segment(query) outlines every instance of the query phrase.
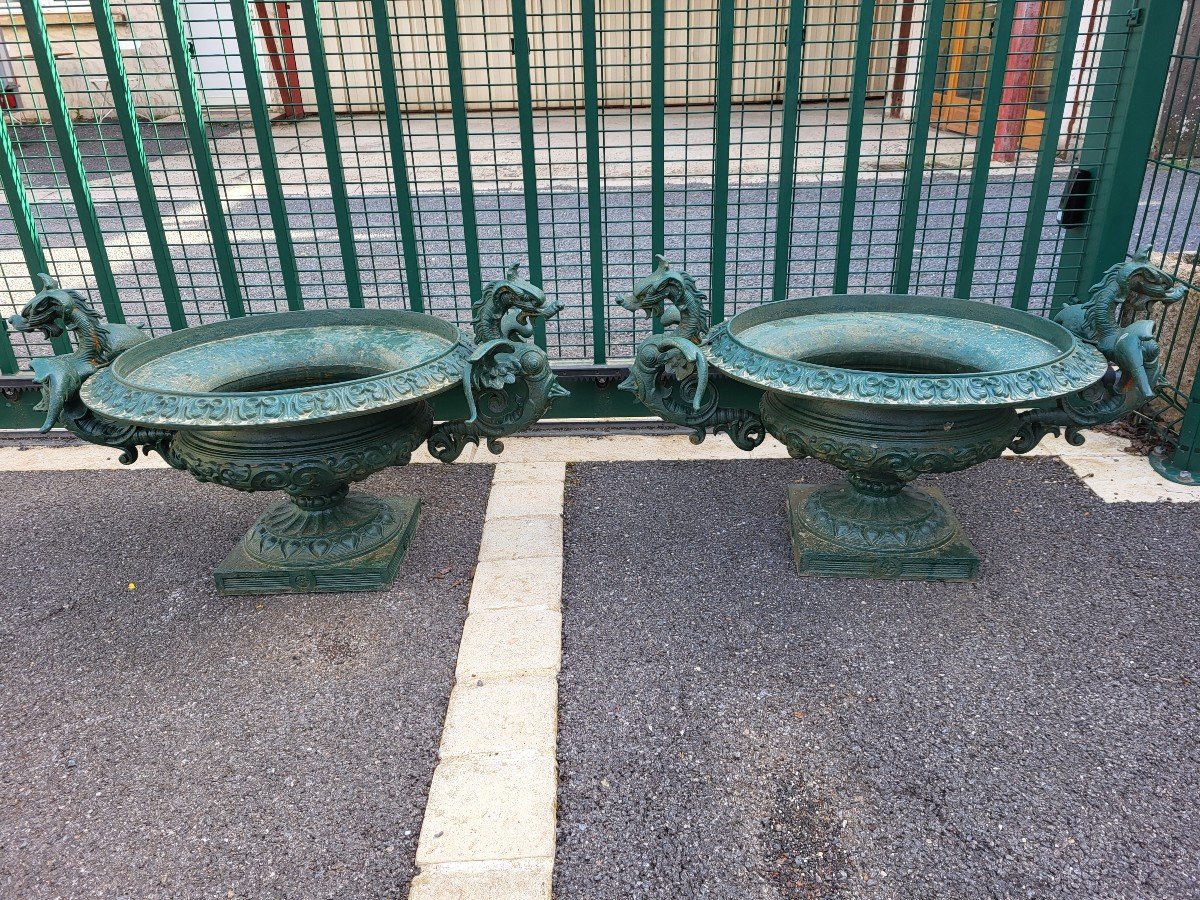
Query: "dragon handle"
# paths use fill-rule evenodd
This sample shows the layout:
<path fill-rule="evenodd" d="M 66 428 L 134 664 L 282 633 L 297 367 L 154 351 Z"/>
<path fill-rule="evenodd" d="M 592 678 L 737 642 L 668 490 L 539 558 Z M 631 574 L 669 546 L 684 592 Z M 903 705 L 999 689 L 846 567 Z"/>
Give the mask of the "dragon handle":
<path fill-rule="evenodd" d="M 670 333 L 650 336 L 639 345 L 628 376 L 619 387 L 634 394 L 638 401 L 663 419 L 689 429 L 691 443 L 700 444 L 709 432 L 726 434 L 739 449 L 750 451 L 762 443 L 766 433 L 761 417 L 756 411 L 720 406 L 717 388 L 709 382 L 708 363 L 700 347 L 709 327 L 706 299 L 687 272 L 671 269 L 662 255 L 655 255 L 658 265 L 651 275 L 637 283 L 634 293 L 617 301 L 628 311 L 642 310 L 648 317 L 659 316 L 664 323 L 676 326 Z"/>
<path fill-rule="evenodd" d="M 1097 384 L 1060 399 L 1054 408 L 1029 410 L 1020 414 L 1021 427 L 1009 447 L 1016 453 L 1029 453 L 1046 435 L 1060 436 L 1065 430 L 1065 438 L 1076 447 L 1084 443 L 1083 430 L 1116 420 L 1137 409 L 1153 398 L 1164 382 L 1154 322 L 1148 319 L 1135 319 L 1120 327 L 1122 311 L 1131 319 L 1134 314 L 1146 312 L 1151 303 L 1173 304 L 1186 296 L 1186 288 L 1150 261 L 1150 248 L 1145 248 L 1126 261 L 1109 268 L 1084 301 L 1065 305 L 1054 320 L 1100 351 L 1109 362 L 1109 370 Z"/>
<path fill-rule="evenodd" d="M 124 351 L 149 339 L 139 328 L 121 324 L 106 323 L 80 292 L 60 288 L 47 274 L 39 274 L 44 287 L 18 313 L 10 316 L 9 323 L 18 333 L 40 332 L 47 340 L 68 333 L 74 336 L 73 352 L 37 358 L 31 362 L 35 382 L 41 386 L 42 398 L 35 408 L 47 412 L 40 431 L 46 433 L 59 424 L 84 441 L 121 450 L 120 461 L 128 465 L 138 458 L 139 452 L 154 450 L 172 463 L 169 447 L 174 432 L 128 425 L 94 414 L 80 399 L 80 390 L 87 379 L 110 364 Z"/>
<path fill-rule="evenodd" d="M 432 429 L 427 442 L 429 454 L 444 462 L 454 462 L 468 444 L 477 444 L 483 438 L 490 452 L 497 454 L 503 451 L 502 438 L 525 429 L 543 416 L 555 399 L 570 395 L 555 379 L 546 351 L 526 340 L 533 332 L 531 319 L 553 317 L 563 308 L 557 301 L 548 301 L 541 289 L 519 278 L 517 266 L 506 270 L 505 277 L 491 282 L 484 288 L 481 300 L 474 304 L 474 330 L 478 345 L 464 367 L 462 382 L 469 413 L 468 419 L 443 422 Z"/>

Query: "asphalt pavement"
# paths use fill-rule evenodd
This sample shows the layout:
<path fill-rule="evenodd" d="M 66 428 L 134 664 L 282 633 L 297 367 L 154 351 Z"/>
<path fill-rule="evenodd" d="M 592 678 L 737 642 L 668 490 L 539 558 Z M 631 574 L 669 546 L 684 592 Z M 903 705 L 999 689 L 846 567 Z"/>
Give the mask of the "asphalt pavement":
<path fill-rule="evenodd" d="M 574 465 L 568 472 L 564 585 L 564 660 L 560 683 L 559 810 L 555 892 L 559 900 L 630 898 L 947 898 L 1148 898 L 1182 900 L 1200 896 L 1200 583 L 1200 509 L 1192 504 L 1104 504 L 1058 460 L 1001 460 L 933 481 L 943 488 L 982 558 L 981 577 L 971 584 L 803 579 L 795 575 L 784 513 L 785 486 L 792 480 L 829 481 L 834 470 L 812 462 L 660 462 Z"/>
<path fill-rule="evenodd" d="M 405 896 L 449 692 L 491 477 L 491 466 L 420 466 L 378 474 L 364 486 L 383 495 L 418 494 L 425 504 L 416 536 L 391 590 L 381 593 L 221 598 L 214 593 L 210 571 L 277 494 L 242 494 L 171 471 L 0 473 L 0 532 L 7 536 L 0 585 L 0 896 L 8 898 L 77 897 L 396 897 Z"/>

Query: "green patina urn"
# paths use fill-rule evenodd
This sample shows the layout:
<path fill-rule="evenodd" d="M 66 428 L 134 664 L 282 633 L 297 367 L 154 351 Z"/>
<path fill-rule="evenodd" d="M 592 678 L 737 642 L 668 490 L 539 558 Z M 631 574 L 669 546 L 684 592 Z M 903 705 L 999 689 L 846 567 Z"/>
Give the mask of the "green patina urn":
<path fill-rule="evenodd" d="M 516 267 L 488 286 L 474 306 L 474 340 L 452 324 L 422 313 L 377 309 L 314 310 L 252 316 L 190 328 L 150 340 L 134 327 L 104 323 L 81 295 L 50 283 L 10 323 L 20 331 L 42 331 L 48 338 L 72 331 L 78 348 L 72 353 L 34 360 L 35 377 L 43 385 L 46 430 L 59 422 L 85 440 L 122 449 L 122 462 L 133 462 L 140 450 L 157 452 L 173 467 L 187 470 L 198 479 L 243 491 L 282 491 L 287 499 L 268 509 L 215 571 L 216 586 L 223 595 L 382 589 L 393 580 L 416 526 L 420 505 L 417 497 L 382 498 L 349 487 L 386 467 L 406 464 L 421 443 L 444 462 L 454 461 L 467 444 L 484 439 L 493 452 L 501 452 L 500 438 L 531 425 L 564 390 L 557 384 L 545 353 L 529 341 L 535 318 L 555 315 L 562 307 L 517 275 Z M 453 389 L 464 391 L 470 418 L 435 425 L 429 398 Z"/>
<path fill-rule="evenodd" d="M 726 433 L 743 449 L 752 449 L 770 432 L 797 458 L 813 457 L 847 472 L 846 479 L 824 486 L 792 484 L 787 499 L 797 568 L 805 574 L 960 580 L 976 576 L 979 560 L 939 490 L 911 484 L 923 474 L 955 472 L 999 456 L 1006 449 L 1028 453 L 1046 434 L 1064 431 L 1069 441 L 1082 444 L 1081 429 L 1117 419 L 1152 398 L 1162 379 L 1152 322 L 1132 317 L 1153 301 L 1176 302 L 1184 292 L 1143 253 L 1110 269 L 1084 302 L 1066 306 L 1053 321 L 1010 308 L 954 298 L 902 295 L 838 295 L 779 301 L 748 310 L 709 330 L 703 297 L 687 274 L 670 270 L 664 261 L 621 305 L 663 317 L 675 332 L 648 338 L 639 348 L 626 387 L 660 416 L 693 429 L 693 441 L 702 440 L 708 428 Z M 763 391 L 758 411 L 722 408 L 708 377 L 710 368 Z"/>

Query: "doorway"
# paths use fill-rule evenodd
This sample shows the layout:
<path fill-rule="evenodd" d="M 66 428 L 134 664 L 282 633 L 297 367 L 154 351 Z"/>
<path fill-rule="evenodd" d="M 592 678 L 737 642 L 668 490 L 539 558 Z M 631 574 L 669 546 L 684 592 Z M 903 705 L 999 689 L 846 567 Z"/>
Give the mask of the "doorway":
<path fill-rule="evenodd" d="M 1065 8 L 1066 0 L 1029 0 L 1017 3 L 1006 66 L 998 121 L 996 154 L 1009 154 L 1019 149 L 1036 150 L 1040 146 Z M 941 129 L 971 135 L 978 133 L 993 46 L 998 2 L 951 2 L 950 15 L 943 29 L 934 97 L 933 120 Z"/>

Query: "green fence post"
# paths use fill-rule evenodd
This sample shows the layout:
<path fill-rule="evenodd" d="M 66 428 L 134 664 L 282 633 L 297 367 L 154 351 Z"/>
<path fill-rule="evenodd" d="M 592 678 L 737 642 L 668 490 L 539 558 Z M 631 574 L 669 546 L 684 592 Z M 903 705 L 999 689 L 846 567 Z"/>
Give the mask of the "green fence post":
<path fill-rule="evenodd" d="M 844 156 L 838 237 L 833 289 L 836 294 L 845 293 L 848 287 L 850 262 L 853 251 L 853 240 L 861 146 L 871 53 L 875 8 L 875 0 L 862 0 L 859 4 L 855 48 L 855 59 Z"/>
<path fill-rule="evenodd" d="M 1058 154 L 1058 145 L 1072 69 L 1072 62 L 1083 12 L 1084 0 L 1074 0 L 1065 12 L 1059 35 L 1059 49 L 1056 56 L 1053 81 L 1047 103 L 1040 145 L 1038 151 L 1013 294 L 1013 307 L 1028 310 L 1029 296 L 1037 263 L 1050 187 Z"/>
<path fill-rule="evenodd" d="M 388 133 L 389 151 L 396 197 L 398 222 L 405 265 L 405 276 L 410 308 L 419 312 L 424 310 L 412 199 L 407 170 L 406 147 L 399 101 L 399 88 L 393 52 L 388 0 L 372 0 L 372 6 L 377 53 Z"/>
<path fill-rule="evenodd" d="M 191 63 L 189 44 L 178 0 L 162 0 L 160 6 L 163 13 L 164 31 L 171 58 L 189 144 L 196 166 L 196 175 L 212 241 L 214 259 L 228 315 L 235 318 L 246 314 L 234 261 L 235 257 L 229 236 L 204 120 L 202 107 Z"/>
<path fill-rule="evenodd" d="M 1097 281 L 1106 268 L 1126 257 L 1141 196 L 1144 170 L 1149 157 L 1184 0 L 1131 0 L 1114 0 L 1098 60 L 1088 122 L 1077 166 L 1092 173 L 1094 188 L 1086 226 L 1070 230 L 1062 245 L 1051 311 L 1056 311 L 1079 292 Z M 1078 267 L 1062 266 L 1062 259 L 1079 259 Z"/>
<path fill-rule="evenodd" d="M 287 305 L 290 310 L 300 310 L 304 307 L 282 180 L 273 141 L 270 114 L 256 50 L 253 23 L 248 0 L 231 0 L 233 21 L 259 157 L 278 254 Z"/>
<path fill-rule="evenodd" d="M 933 100 L 945 11 L 948 0 L 929 0 L 915 104 L 910 133 L 901 199 L 901 217 L 897 238 L 897 253 L 891 289 L 893 293 L 902 294 L 909 291 L 921 194 L 924 182 L 925 162 L 929 138 Z"/>
<path fill-rule="evenodd" d="M 331 198 L 338 233 L 349 306 L 357 308 L 364 306 L 363 293 L 340 145 L 337 122 L 325 53 L 325 47 L 320 10 L 320 0 L 301 0 L 300 4 L 303 12 L 306 42 L 330 184 Z"/>
<path fill-rule="evenodd" d="M 0 117 L 0 177 L 24 260 L 35 290 L 40 290 L 43 286 L 37 277 L 39 273 L 51 274 L 44 253 L 40 236 L 19 168 L 15 150 L 5 117 Z M 0 373 L 15 374 L 19 369 L 7 330 L 7 316 L 0 317 Z M 52 339 L 51 343 L 56 353 L 72 352 L 72 344 L 65 334 Z"/>
<path fill-rule="evenodd" d="M 604 364 L 607 358 L 605 334 L 605 302 L 603 290 L 603 246 L 597 52 L 595 0 L 581 0 L 582 33 L 581 42 L 585 105 L 585 132 L 589 233 L 589 250 L 593 359 L 594 364 Z"/>
<path fill-rule="evenodd" d="M 105 65 L 114 107 L 121 130 L 123 143 L 146 231 L 171 330 L 186 328 L 187 322 L 175 269 L 147 159 L 134 103 L 130 90 L 109 0 L 91 0 L 93 20 Z"/>
<path fill-rule="evenodd" d="M 473 301 L 482 294 L 482 277 L 470 148 L 470 134 L 467 113 L 460 44 L 455 0 L 442 0 L 441 3 L 454 134 L 455 152 L 462 213 L 464 241 L 470 295 Z"/>
<path fill-rule="evenodd" d="M 735 9 L 734 0 L 719 0 L 718 27 L 717 93 L 714 115 L 713 205 L 711 231 L 712 239 L 710 270 L 710 291 L 711 319 L 714 324 L 725 319 L 725 284 L 727 259 L 729 177 L 731 130 L 731 119 Z"/>
<path fill-rule="evenodd" d="M 526 5 L 525 0 L 512 0 L 513 41 L 521 151 L 526 235 L 528 248 L 530 281 L 540 287 L 543 283 L 540 227 L 531 77 L 530 72 L 530 51 Z M 540 347 L 546 349 L 546 324 L 543 316 L 534 319 L 534 341 Z"/>
<path fill-rule="evenodd" d="M 795 170 L 795 156 L 798 140 L 797 127 L 800 81 L 801 81 L 805 6 L 804 0 L 790 0 L 786 52 L 784 101 L 783 101 L 778 189 L 775 231 L 775 247 L 773 277 L 772 300 L 784 300 L 787 294 L 792 230 Z"/>
<path fill-rule="evenodd" d="M 21 0 L 21 6 L 28 32 L 31 49 L 56 140 L 95 280 L 95 286 L 108 319 L 117 324 L 125 321 L 104 239 L 87 179 L 87 175 L 71 121 L 39 0 Z"/>
<path fill-rule="evenodd" d="M 1015 13 L 1016 0 L 1001 0 L 998 7 L 992 39 L 993 43 L 988 63 L 988 74 L 982 103 L 981 118 L 976 135 L 975 153 L 964 218 L 954 290 L 954 297 L 970 298 L 975 267 L 979 235 L 986 201 L 998 116 Z"/>
<path fill-rule="evenodd" d="M 651 257 L 648 261 L 651 270 L 655 265 L 653 254 L 666 253 L 665 238 L 665 39 L 666 0 L 650 0 L 650 59 L 651 81 L 650 137 L 651 145 Z M 652 323 L 652 331 L 658 335 L 664 331 L 659 317 L 655 316 Z"/>

